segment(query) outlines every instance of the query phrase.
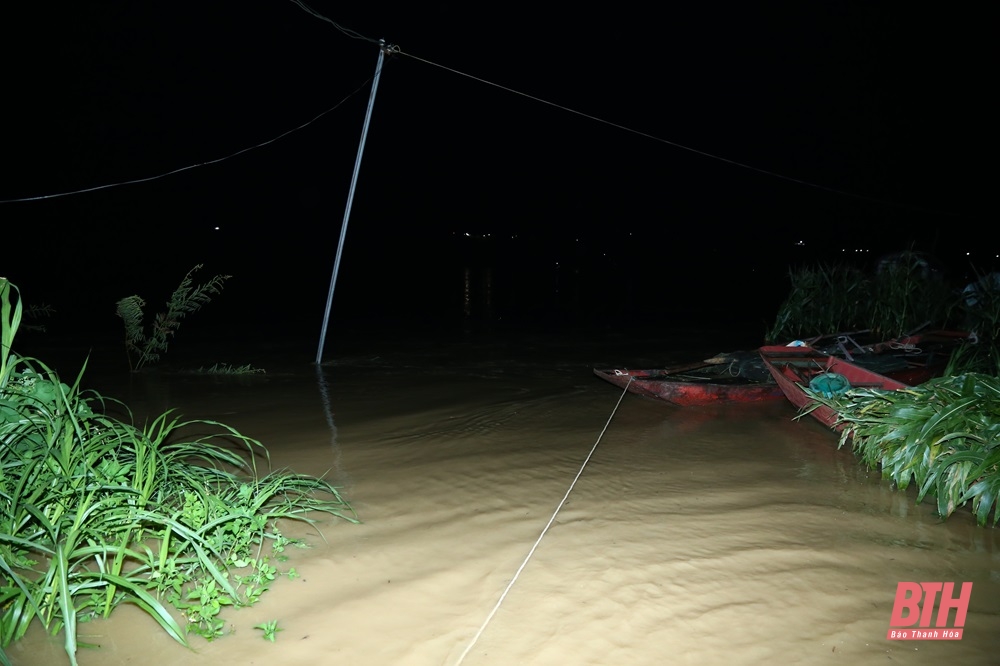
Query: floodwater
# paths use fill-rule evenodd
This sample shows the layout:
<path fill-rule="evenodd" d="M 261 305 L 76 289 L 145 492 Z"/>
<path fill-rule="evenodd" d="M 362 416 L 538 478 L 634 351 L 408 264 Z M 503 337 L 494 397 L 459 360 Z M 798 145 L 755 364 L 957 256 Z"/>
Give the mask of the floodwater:
<path fill-rule="evenodd" d="M 1000 658 L 1000 545 L 997 529 L 978 528 L 967 511 L 941 523 L 929 505 L 915 505 L 913 492 L 899 492 L 863 468 L 818 422 L 794 420 L 794 409 L 783 401 L 738 407 L 680 408 L 627 394 L 593 376 L 592 368 L 690 361 L 733 349 L 723 338 L 690 331 L 674 340 L 625 336 L 461 335 L 387 342 L 372 337 L 343 350 L 331 339 L 329 361 L 317 368 L 308 347 L 270 359 L 211 358 L 263 367 L 267 375 L 240 380 L 160 372 L 128 380 L 90 370 L 101 393 L 124 399 L 139 415 L 176 407 L 186 417 L 217 419 L 266 444 L 276 466 L 333 479 L 360 515 L 361 525 L 321 517 L 318 532 L 293 525 L 286 532 L 304 538 L 310 547 L 286 551 L 299 577 L 279 579 L 256 607 L 227 611 L 231 634 L 211 643 L 193 635 L 191 650 L 176 644 L 136 608 L 120 607 L 109 621 L 80 626 L 81 640 L 101 647 L 79 651 L 80 664 L 235 665 L 323 664 L 432 666 L 489 665 L 583 666 L 689 664 L 996 664 Z M 973 582 L 962 641 L 890 641 L 885 638 L 899 581 Z M 37 630 L 7 651 L 19 666 L 67 663 L 59 640 Z M 272 644 L 253 626 L 272 619 L 281 630 Z"/>

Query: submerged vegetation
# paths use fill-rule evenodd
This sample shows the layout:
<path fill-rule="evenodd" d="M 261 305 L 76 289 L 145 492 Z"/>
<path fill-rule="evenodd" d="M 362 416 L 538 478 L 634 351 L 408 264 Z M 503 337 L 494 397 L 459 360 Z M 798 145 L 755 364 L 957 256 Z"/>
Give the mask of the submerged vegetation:
<path fill-rule="evenodd" d="M 847 263 L 799 267 L 789 270 L 790 291 L 778 309 L 774 322 L 764 333 L 767 344 L 850 331 L 866 331 L 878 340 L 889 340 L 925 330 L 958 330 L 970 332 L 976 344 L 962 346 L 952 359 L 949 374 L 972 372 L 1000 375 L 1000 282 L 992 275 L 979 276 L 972 285 L 954 285 L 940 272 L 932 268 L 920 253 L 903 251 L 869 271 Z"/>
<path fill-rule="evenodd" d="M 945 327 L 954 322 L 958 313 L 958 300 L 953 290 L 940 275 L 929 269 L 919 254 L 906 252 L 872 272 L 850 264 L 836 264 L 797 268 L 790 271 L 790 293 L 779 308 L 774 324 L 764 337 L 770 342 L 847 331 L 868 330 L 883 340 L 898 337 L 928 325 Z"/>
<path fill-rule="evenodd" d="M 970 285 L 956 287 L 928 267 L 918 254 L 905 252 L 873 274 L 848 265 L 799 268 L 791 272 L 791 292 L 779 310 L 774 326 L 765 334 L 769 341 L 842 331 L 866 330 L 885 340 L 925 329 L 950 329 L 970 332 L 972 342 L 956 347 L 942 376 L 900 392 L 858 387 L 840 395 L 824 396 L 804 386 L 813 401 L 803 412 L 822 404 L 836 411 L 841 432 L 839 447 L 848 445 L 869 469 L 880 469 L 883 478 L 892 481 L 899 490 L 916 487 L 918 503 L 932 499 L 942 520 L 968 504 L 979 526 L 1000 524 L 1000 280 L 995 274 L 980 276 Z"/>
<path fill-rule="evenodd" d="M 991 521 L 994 526 L 1000 523 L 1000 377 L 971 373 L 937 378 L 905 390 L 893 391 L 859 388 L 850 390 L 844 396 L 824 397 L 810 390 L 814 402 L 827 405 L 838 413 L 838 421 L 843 427 L 839 446 L 851 445 L 856 455 L 871 469 L 881 469 L 882 478 L 891 480 L 901 491 L 913 484 L 917 490 L 917 502 L 933 498 L 942 519 L 948 518 L 961 506 L 970 503 L 978 525 L 985 526 Z"/>
<path fill-rule="evenodd" d="M 109 616 L 120 604 L 133 604 L 145 612 L 176 641 L 187 646 L 189 632 L 211 639 L 225 634 L 224 608 L 254 605 L 282 573 L 277 567 L 287 546 L 302 544 L 281 534 L 283 520 L 315 525 L 318 513 L 357 523 L 353 508 L 327 480 L 286 471 L 264 471 L 270 462 L 264 445 L 224 424 L 205 420 L 182 421 L 167 411 L 142 427 L 134 425 L 127 406 L 81 387 L 83 369 L 71 384 L 64 383 L 56 372 L 38 360 L 16 356 L 12 348 L 23 310 L 16 287 L 0 277 L 0 568 L 0 648 L 13 644 L 36 622 L 54 636 L 61 631 L 70 664 L 76 664 L 79 623 Z M 124 413 L 124 419 L 111 415 L 112 408 Z"/>
<path fill-rule="evenodd" d="M 954 358 L 947 374 L 957 374 L 961 372 L 976 371 L 1000 377 L 1000 274 L 993 273 L 980 276 L 971 284 L 966 286 L 960 293 L 960 306 L 965 315 L 965 320 L 970 330 L 974 331 L 978 339 L 978 344 L 964 349 Z"/>
<path fill-rule="evenodd" d="M 262 375 L 267 373 L 263 368 L 254 368 L 251 364 L 247 364 L 240 366 L 224 363 L 216 363 L 208 367 L 199 367 L 193 374 L 218 375 L 238 375 L 242 376 L 249 375 Z"/>
<path fill-rule="evenodd" d="M 161 355 L 167 351 L 170 340 L 174 337 L 184 317 L 197 311 L 211 301 L 212 295 L 219 295 L 224 284 L 231 276 L 218 274 L 203 285 L 194 286 L 192 275 L 203 267 L 200 263 L 189 271 L 175 290 L 167 304 L 167 310 L 156 315 L 147 334 L 144 322 L 145 301 L 138 295 L 127 296 L 116 303 L 116 313 L 123 321 L 125 329 L 125 345 L 130 367 L 134 372 L 159 360 Z"/>

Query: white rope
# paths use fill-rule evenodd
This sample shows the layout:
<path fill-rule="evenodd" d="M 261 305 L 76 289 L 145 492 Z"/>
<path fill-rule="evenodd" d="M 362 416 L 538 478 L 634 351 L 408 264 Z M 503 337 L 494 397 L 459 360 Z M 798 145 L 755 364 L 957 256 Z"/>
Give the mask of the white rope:
<path fill-rule="evenodd" d="M 460 665 L 476 643 L 497 611 L 540 543 L 568 498 L 575 485 L 595 451 L 615 414 L 631 383 L 631 375 L 625 387 L 605 425 L 579 469 L 575 477 L 547 523 L 512 578 L 509 582 L 496 603 L 477 632 L 456 663 L 456 666 Z"/>

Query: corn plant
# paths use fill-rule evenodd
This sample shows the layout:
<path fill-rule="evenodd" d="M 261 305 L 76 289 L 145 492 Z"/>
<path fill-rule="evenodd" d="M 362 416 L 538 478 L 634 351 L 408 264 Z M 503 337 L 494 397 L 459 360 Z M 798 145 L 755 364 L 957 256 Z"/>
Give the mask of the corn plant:
<path fill-rule="evenodd" d="M 170 341 L 176 333 L 184 317 L 197 311 L 211 301 L 211 296 L 220 294 L 225 281 L 232 276 L 218 274 L 203 285 L 194 286 L 192 275 L 203 267 L 199 263 L 187 273 L 168 301 L 166 311 L 156 315 L 147 333 L 144 323 L 146 302 L 138 295 L 127 296 L 116 303 L 116 313 L 123 321 L 125 329 L 125 345 L 130 367 L 133 372 L 159 360 L 161 354 L 166 352 Z"/>
<path fill-rule="evenodd" d="M 870 316 L 870 306 L 872 299 L 870 281 L 861 269 L 845 265 L 823 265 L 815 267 L 803 267 L 789 270 L 790 288 L 789 294 L 779 308 L 775 322 L 765 336 L 770 341 L 810 337 L 841 331 L 867 329 Z"/>
<path fill-rule="evenodd" d="M 836 411 L 841 427 L 840 447 L 850 444 L 857 456 L 871 469 L 881 469 L 882 477 L 893 481 L 898 489 L 905 490 L 912 484 L 917 488 L 917 502 L 934 498 L 939 516 L 944 520 L 969 502 L 977 523 L 984 527 L 991 520 L 995 526 L 1000 521 L 1000 377 L 971 373 L 964 375 L 940 377 L 904 390 L 853 389 L 843 396 L 827 398 L 810 391 L 814 404 L 824 404 Z"/>
<path fill-rule="evenodd" d="M 135 425 L 126 406 L 80 387 L 86 365 L 71 385 L 61 381 L 56 372 L 37 359 L 20 358 L 10 350 L 22 310 L 14 286 L 0 279 L 0 314 L 2 318 L 0 358 L 0 649 L 21 638 L 35 621 L 53 635 L 62 632 L 69 663 L 76 665 L 78 623 L 109 616 L 121 603 L 132 603 L 150 615 L 164 631 L 184 646 L 189 632 L 212 639 L 225 633 L 224 608 L 255 604 L 279 574 L 271 559 L 292 541 L 281 535 L 280 522 L 290 520 L 314 524 L 320 513 L 355 523 L 357 516 L 336 487 L 322 479 L 281 470 L 264 472 L 258 468 L 269 461 L 264 445 L 223 424 L 209 420 L 183 421 L 167 411 L 141 427 Z M 111 406 L 128 415 L 124 420 L 107 415 Z M 178 623 L 171 607 L 186 620 Z"/>
<path fill-rule="evenodd" d="M 894 261 L 883 264 L 871 279 L 871 289 L 872 301 L 870 305 L 868 327 L 883 339 L 897 337 L 927 325 L 943 328 L 958 315 L 958 295 L 942 277 L 930 271 L 923 259 L 918 254 L 911 252 L 897 254 Z"/>
<path fill-rule="evenodd" d="M 930 325 L 937 328 L 945 328 L 957 317 L 959 312 L 957 295 L 943 279 L 924 270 L 915 254 L 903 253 L 898 261 L 887 265 L 873 275 L 848 263 L 794 268 L 790 270 L 790 292 L 780 306 L 774 323 L 765 335 L 766 340 L 773 342 L 785 339 L 805 338 L 842 331 L 861 330 L 871 331 L 881 339 L 894 338 Z"/>
<path fill-rule="evenodd" d="M 954 374 L 969 372 L 980 372 L 1000 376 L 1000 276 L 996 274 L 978 275 L 976 280 L 965 288 L 961 295 L 961 306 L 965 319 L 965 324 L 977 337 L 978 343 L 975 347 L 965 350 L 963 355 L 954 359 L 949 371 Z"/>

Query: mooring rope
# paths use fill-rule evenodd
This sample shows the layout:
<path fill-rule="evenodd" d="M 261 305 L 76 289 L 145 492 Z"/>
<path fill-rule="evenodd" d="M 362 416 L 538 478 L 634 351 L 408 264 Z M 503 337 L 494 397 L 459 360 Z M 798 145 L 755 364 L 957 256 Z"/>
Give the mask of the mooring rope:
<path fill-rule="evenodd" d="M 456 662 L 456 666 L 461 664 L 474 646 L 498 610 L 515 582 L 525 567 L 562 508 L 595 451 L 615 414 L 631 383 L 632 375 L 628 381 L 605 425 L 579 469 L 576 475 L 547 523 L 488 615 L 469 644 Z"/>

